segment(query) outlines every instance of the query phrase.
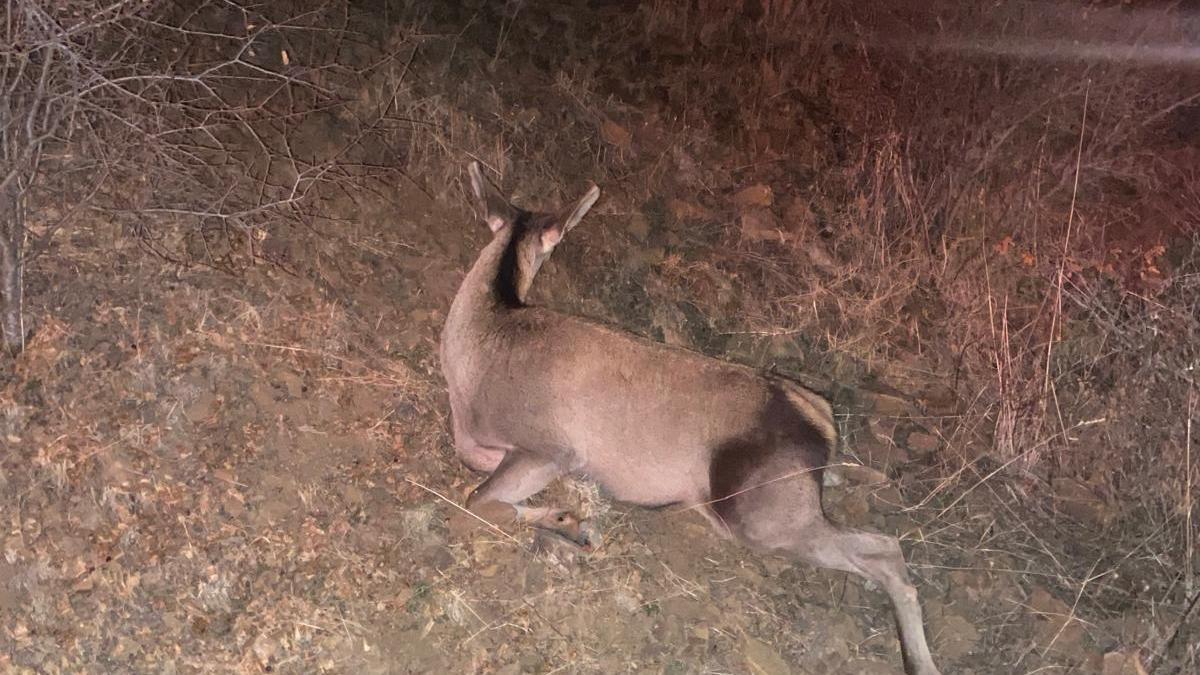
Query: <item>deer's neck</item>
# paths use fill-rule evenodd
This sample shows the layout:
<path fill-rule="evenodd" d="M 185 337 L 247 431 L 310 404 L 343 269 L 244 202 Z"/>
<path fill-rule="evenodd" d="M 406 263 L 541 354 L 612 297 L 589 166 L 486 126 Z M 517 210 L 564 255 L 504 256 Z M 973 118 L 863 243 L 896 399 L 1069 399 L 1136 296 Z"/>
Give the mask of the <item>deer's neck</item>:
<path fill-rule="evenodd" d="M 486 330 L 486 325 L 499 315 L 522 305 L 517 292 L 517 265 L 514 235 L 516 227 L 508 226 L 495 235 L 493 239 L 482 251 L 463 281 L 452 303 L 445 328 L 445 336 L 475 332 L 472 328 L 478 327 Z"/>

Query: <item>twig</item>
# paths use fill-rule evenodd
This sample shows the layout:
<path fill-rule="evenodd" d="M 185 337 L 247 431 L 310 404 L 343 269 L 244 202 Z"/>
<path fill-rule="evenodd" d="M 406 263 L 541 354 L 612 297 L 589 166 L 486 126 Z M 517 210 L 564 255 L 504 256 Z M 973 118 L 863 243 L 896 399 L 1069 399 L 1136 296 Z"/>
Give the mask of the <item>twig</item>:
<path fill-rule="evenodd" d="M 1093 581 L 1104 577 L 1115 572 L 1115 570 L 1111 569 L 1096 575 L 1091 575 L 1099 561 L 1098 559 L 1092 566 L 1088 574 L 1082 581 L 1077 592 L 1073 603 L 1066 618 L 1055 634 L 1042 651 L 1043 656 L 1050 650 L 1071 623 L 1077 621 L 1076 614 L 1079 603 L 1088 584 Z"/>
<path fill-rule="evenodd" d="M 750 491 L 764 487 L 771 484 L 829 468 L 840 467 L 852 467 L 860 465 L 848 462 L 838 462 L 791 472 L 747 487 L 722 497 L 672 509 L 666 512 L 667 516 L 685 511 L 694 510 L 733 498 Z"/>
<path fill-rule="evenodd" d="M 410 478 L 405 477 L 405 481 L 435 496 L 459 511 L 473 518 L 517 545 L 522 546 L 521 542 L 494 524 L 469 510 L 461 506 L 452 500 L 438 492 Z"/>
<path fill-rule="evenodd" d="M 1066 261 L 1069 255 L 1070 241 L 1076 208 L 1082 153 L 1085 135 L 1091 84 L 1090 79 L 1085 89 L 1073 184 L 1066 231 L 1064 236 L 1062 253 L 1058 267 L 1055 294 L 1055 306 L 1051 318 L 1046 351 L 1042 405 L 1046 406 L 1046 396 L 1051 390 L 1051 360 L 1053 348 L 1056 343 L 1056 332 L 1061 314 Z M 1057 392 L 1053 393 L 1060 428 L 1063 432 L 1064 444 L 1070 442 L 1057 402 Z"/>
<path fill-rule="evenodd" d="M 1176 624 L 1171 636 L 1165 643 L 1161 650 L 1154 650 L 1146 666 L 1146 670 L 1151 673 L 1158 673 L 1159 667 L 1172 665 L 1165 660 L 1170 654 L 1178 639 L 1189 632 L 1188 628 L 1194 619 L 1200 616 L 1200 592 L 1190 598 L 1187 608 Z M 1180 668 L 1175 669 L 1171 672 L 1177 673 L 1182 672 L 1183 664 L 1179 664 Z M 1192 656 L 1188 654 L 1185 658 Z M 1189 646 L 1194 648 L 1194 644 Z"/>
<path fill-rule="evenodd" d="M 1185 530 L 1185 547 L 1184 586 L 1186 594 L 1191 595 L 1194 590 L 1194 533 L 1192 521 L 1193 514 L 1192 503 L 1192 463 L 1191 454 L 1193 419 L 1195 413 L 1196 393 L 1194 379 L 1189 386 L 1185 438 L 1185 477 L 1184 498 Z"/>

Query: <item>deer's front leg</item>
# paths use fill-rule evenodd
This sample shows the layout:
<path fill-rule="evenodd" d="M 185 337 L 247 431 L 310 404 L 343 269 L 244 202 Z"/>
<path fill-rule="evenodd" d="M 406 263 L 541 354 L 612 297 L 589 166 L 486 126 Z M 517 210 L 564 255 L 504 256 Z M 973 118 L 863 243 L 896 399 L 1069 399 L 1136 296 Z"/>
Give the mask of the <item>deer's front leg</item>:
<path fill-rule="evenodd" d="M 569 511 L 552 507 L 525 507 L 521 502 L 545 488 L 549 483 L 565 474 L 566 470 L 556 462 L 520 449 L 513 449 L 508 451 L 488 479 L 473 491 L 467 502 L 467 508 L 473 512 L 487 510 L 487 504 L 501 503 L 513 506 L 522 520 L 536 527 L 552 531 L 582 546 L 587 546 L 591 543 L 587 528 Z"/>

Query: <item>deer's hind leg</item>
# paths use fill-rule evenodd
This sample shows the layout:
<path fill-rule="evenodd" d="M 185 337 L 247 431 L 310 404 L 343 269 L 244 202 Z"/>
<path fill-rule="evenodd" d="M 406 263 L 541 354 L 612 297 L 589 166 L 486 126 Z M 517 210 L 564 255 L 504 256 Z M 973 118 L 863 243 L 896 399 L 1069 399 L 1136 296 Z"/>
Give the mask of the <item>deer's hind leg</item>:
<path fill-rule="evenodd" d="M 792 533 L 782 550 L 790 553 L 816 566 L 853 573 L 877 583 L 888 595 L 895 613 L 905 658 L 912 672 L 918 675 L 938 675 L 939 671 L 934 664 L 925 635 L 923 616 L 916 589 L 910 582 L 905 561 L 898 540 L 890 536 L 835 526 L 823 518 L 819 521 L 812 523 L 805 529 Z"/>
<path fill-rule="evenodd" d="M 474 471 L 485 473 L 491 473 L 495 471 L 503 459 L 509 448 L 492 447 L 483 445 L 477 442 L 459 415 L 451 413 L 451 422 L 457 458 Z"/>
<path fill-rule="evenodd" d="M 849 572 L 874 581 L 888 594 L 896 615 L 901 642 L 910 671 L 916 675 L 940 675 L 929 651 L 916 590 L 909 581 L 907 569 L 898 540 L 893 537 L 835 526 L 827 520 L 822 509 L 819 471 L 804 469 L 805 464 L 798 461 L 799 453 L 785 451 L 748 454 L 752 462 L 737 472 L 738 481 L 714 480 L 713 507 L 713 511 L 738 539 L 755 549 L 789 555 L 819 567 Z"/>

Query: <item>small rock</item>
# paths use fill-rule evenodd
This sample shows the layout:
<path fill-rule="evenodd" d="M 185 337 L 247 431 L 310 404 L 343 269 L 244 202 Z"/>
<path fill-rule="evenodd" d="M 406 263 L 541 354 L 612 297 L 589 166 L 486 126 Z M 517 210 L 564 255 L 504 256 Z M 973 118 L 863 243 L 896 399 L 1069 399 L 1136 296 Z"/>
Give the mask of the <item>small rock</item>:
<path fill-rule="evenodd" d="M 644 215 L 640 213 L 634 213 L 629 219 L 627 226 L 628 231 L 640 242 L 644 242 L 648 239 L 650 232 L 650 223 L 648 218 Z"/>
<path fill-rule="evenodd" d="M 902 495 L 899 490 L 894 484 L 889 483 L 884 485 L 879 485 L 872 488 L 870 495 L 870 507 L 872 511 L 886 514 L 899 512 L 905 509 L 906 505 Z"/>
<path fill-rule="evenodd" d="M 259 634 L 254 640 L 251 647 L 253 653 L 262 668 L 268 668 L 272 663 L 275 658 L 279 645 L 265 634 Z"/>
<path fill-rule="evenodd" d="M 542 656 L 536 653 L 529 652 L 524 654 L 519 658 L 519 662 L 522 672 L 541 672 L 544 668 L 544 662 Z"/>
<path fill-rule="evenodd" d="M 787 333 L 780 333 L 770 337 L 768 341 L 767 353 L 769 358 L 774 359 L 804 359 L 806 355 L 800 343 L 795 334 Z"/>
<path fill-rule="evenodd" d="M 69 510 L 69 522 L 74 526 L 82 530 L 89 531 L 93 531 L 99 528 L 103 520 L 102 514 L 99 506 L 90 499 L 84 498 L 80 498 L 72 504 Z"/>
<path fill-rule="evenodd" d="M 421 553 L 421 557 L 425 563 L 435 570 L 439 572 L 445 571 L 455 564 L 455 560 L 453 554 L 447 547 L 437 544 L 426 546 Z"/>
<path fill-rule="evenodd" d="M 547 586 L 546 566 L 537 560 L 531 562 L 527 565 L 523 579 L 523 589 L 527 596 L 534 596 L 544 591 Z"/>
<path fill-rule="evenodd" d="M 756 184 L 743 189 L 734 195 L 733 202 L 738 208 L 757 207 L 770 207 L 774 201 L 774 197 L 773 190 L 768 186 L 764 184 Z"/>
<path fill-rule="evenodd" d="M 675 198 L 668 200 L 668 207 L 674 219 L 678 222 L 715 220 L 715 216 L 712 211 L 701 205 Z"/>
<path fill-rule="evenodd" d="M 641 611 L 641 601 L 631 593 L 622 589 L 615 592 L 613 599 L 617 606 L 629 614 L 635 614 Z"/>
<path fill-rule="evenodd" d="M 887 444 L 894 445 L 894 437 L 898 421 L 894 418 L 880 418 L 872 417 L 868 419 L 868 426 L 873 436 L 880 441 Z"/>
<path fill-rule="evenodd" d="M 937 382 L 931 382 L 925 384 L 920 393 L 919 397 L 925 408 L 930 414 L 945 415 L 955 414 L 959 409 L 959 400 L 956 392 L 946 384 Z"/>
<path fill-rule="evenodd" d="M 287 392 L 289 398 L 295 399 L 300 398 L 303 394 L 303 382 L 299 375 L 289 370 L 281 370 L 274 373 L 275 379 L 283 385 Z"/>
<path fill-rule="evenodd" d="M 867 466 L 856 464 L 851 464 L 838 467 L 840 471 L 846 479 L 853 483 L 867 485 L 886 483 L 890 480 L 884 472 Z"/>
<path fill-rule="evenodd" d="M 646 246 L 631 252 L 629 261 L 633 269 L 638 269 L 642 267 L 661 265 L 667 256 L 667 252 L 665 248 L 660 246 Z"/>
<path fill-rule="evenodd" d="M 907 447 L 912 451 L 920 455 L 929 455 L 936 451 L 941 445 L 940 440 L 936 437 L 930 434 L 923 432 L 913 432 L 909 434 L 906 443 Z"/>
<path fill-rule="evenodd" d="M 1113 651 L 1103 655 L 1101 670 L 1102 675 L 1148 675 L 1136 651 L 1129 653 L 1122 651 Z"/>
<path fill-rule="evenodd" d="M 918 413 L 914 405 L 900 392 L 892 390 L 884 391 L 878 388 L 870 389 L 864 387 L 859 389 L 858 393 L 862 406 L 875 415 L 887 417 L 911 417 Z"/>
<path fill-rule="evenodd" d="M 961 615 L 953 614 L 943 615 L 935 624 L 936 644 L 934 651 L 943 659 L 953 661 L 968 655 L 973 651 L 980 638 L 978 631 L 970 621 Z"/>
<path fill-rule="evenodd" d="M 809 200 L 803 196 L 797 195 L 790 202 L 784 212 L 784 217 L 792 228 L 807 231 L 812 231 L 816 229 L 817 219 L 811 207 Z"/>
<path fill-rule="evenodd" d="M 854 526 L 865 526 L 870 520 L 870 503 L 867 490 L 859 486 L 846 492 L 840 501 L 839 506 L 841 510 L 839 516 L 848 524 Z"/>
<path fill-rule="evenodd" d="M 235 519 L 239 519 L 244 515 L 246 511 L 244 503 L 235 493 L 227 492 L 222 499 L 222 507 L 226 514 Z"/>
<path fill-rule="evenodd" d="M 663 342 L 672 346 L 690 347 L 690 343 L 682 329 L 684 319 L 676 308 L 668 306 L 657 306 L 654 311 L 652 322 L 653 327 L 661 332 Z"/>
<path fill-rule="evenodd" d="M 744 641 L 742 650 L 751 671 L 757 675 L 790 675 L 792 670 L 777 652 L 770 646 L 756 639 L 747 636 Z"/>
<path fill-rule="evenodd" d="M 864 434 L 859 437 L 854 445 L 856 454 L 862 459 L 863 463 L 886 472 L 899 465 L 905 464 L 912 461 L 908 451 L 894 442 L 890 436 L 882 438 L 873 434 Z"/>
<path fill-rule="evenodd" d="M 803 249 L 812 264 L 818 269 L 828 274 L 832 274 L 838 272 L 839 266 L 830 255 L 823 244 L 818 241 L 809 241 L 804 245 Z"/>
<path fill-rule="evenodd" d="M 192 422 L 200 422 L 208 418 L 216 410 L 218 402 L 216 395 L 210 391 L 203 391 L 198 394 L 195 399 L 183 408 L 184 415 Z"/>
<path fill-rule="evenodd" d="M 795 568 L 795 561 L 791 558 L 780 556 L 765 556 L 760 559 L 760 562 L 769 577 L 775 578 L 787 571 Z"/>
<path fill-rule="evenodd" d="M 970 605 L 993 599 L 998 590 L 998 586 L 988 573 L 979 569 L 967 569 L 965 570 L 954 570 L 949 573 L 950 584 L 949 582 L 950 596 L 955 602 Z"/>
<path fill-rule="evenodd" d="M 419 325 L 428 326 L 436 322 L 436 317 L 435 313 L 428 310 L 418 308 L 412 310 L 407 313 L 407 317 L 408 321 Z"/>
<path fill-rule="evenodd" d="M 1116 516 L 1116 509 L 1085 483 L 1069 478 L 1055 478 L 1052 483 L 1055 503 L 1059 510 L 1081 523 L 1103 528 L 1109 525 Z"/>
<path fill-rule="evenodd" d="M 846 662 L 864 639 L 862 628 L 851 615 L 828 609 L 821 618 L 815 616 L 811 625 L 810 653 L 827 664 L 841 664 Z M 859 585 L 851 584 L 846 587 L 845 593 L 838 602 L 856 603 L 861 601 L 858 591 Z M 815 672 L 832 672 L 830 668 L 824 668 Z"/>
<path fill-rule="evenodd" d="M 1052 648 L 1067 655 L 1078 651 L 1084 636 L 1083 624 L 1072 616 L 1071 608 L 1068 604 L 1052 595 L 1044 588 L 1038 587 L 1033 591 L 1027 604 L 1029 613 L 1034 616 L 1036 639 L 1040 649 L 1046 650 Z"/>
<path fill-rule="evenodd" d="M 782 239 L 784 234 L 780 229 L 777 219 L 768 209 L 754 209 L 743 213 L 739 220 L 742 237 L 750 241 L 762 241 L 771 240 L 776 241 Z"/>

